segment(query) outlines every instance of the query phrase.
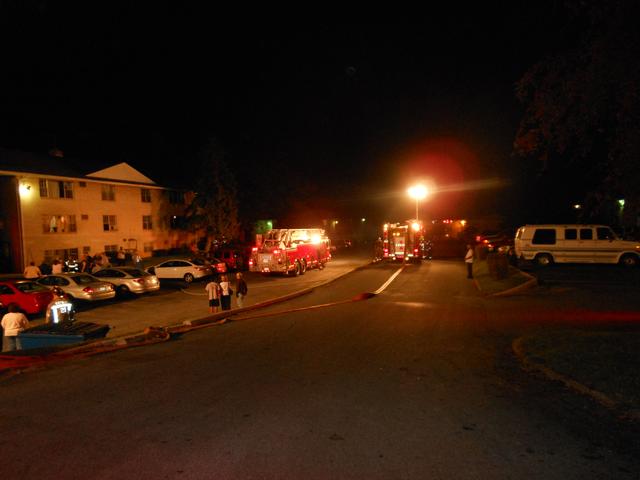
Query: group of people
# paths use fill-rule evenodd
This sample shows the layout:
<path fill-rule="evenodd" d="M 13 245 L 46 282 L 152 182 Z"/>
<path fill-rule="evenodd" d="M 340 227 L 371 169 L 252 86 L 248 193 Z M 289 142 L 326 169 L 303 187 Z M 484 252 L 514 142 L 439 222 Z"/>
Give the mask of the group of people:
<path fill-rule="evenodd" d="M 235 291 L 231 288 L 231 284 L 226 274 L 221 275 L 219 281 L 214 278 L 204 287 L 208 295 L 209 309 L 210 313 L 217 313 L 219 307 L 223 310 L 230 310 L 232 297 L 235 295 L 238 308 L 243 308 L 244 304 L 244 300 L 248 292 L 248 288 L 241 272 L 236 272 L 236 278 Z"/>
<path fill-rule="evenodd" d="M 45 261 L 37 267 L 33 261 L 24 269 L 23 276 L 28 279 L 36 279 L 44 275 L 53 274 L 58 274 L 68 272 L 69 268 L 67 264 L 59 259 L 54 259 L 51 265 Z M 89 273 L 94 273 L 100 269 L 111 266 L 109 258 L 105 255 L 98 255 L 92 256 L 88 255 L 84 255 L 78 266 L 78 272 Z M 125 251 L 121 248 L 115 256 L 115 262 L 117 266 L 124 266 L 126 263 Z M 132 260 L 136 267 L 141 268 L 142 260 L 138 253 L 132 255 Z"/>

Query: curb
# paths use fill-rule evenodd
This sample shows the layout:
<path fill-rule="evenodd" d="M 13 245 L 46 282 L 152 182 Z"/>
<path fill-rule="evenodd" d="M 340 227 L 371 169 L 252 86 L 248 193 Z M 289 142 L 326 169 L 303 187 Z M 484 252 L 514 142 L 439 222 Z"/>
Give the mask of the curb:
<path fill-rule="evenodd" d="M 521 270 L 516 269 L 522 275 L 529 278 L 526 282 L 520 285 L 503 291 L 488 295 L 489 297 L 493 297 L 508 296 L 514 294 L 516 294 L 529 289 L 538 284 L 538 279 L 535 277 Z"/>
<path fill-rule="evenodd" d="M 533 361 L 528 358 L 523 345 L 524 337 L 519 337 L 512 341 L 512 349 L 519 361 L 522 367 L 526 371 L 532 371 L 541 373 L 550 380 L 561 382 L 566 387 L 582 395 L 588 396 L 603 406 L 615 413 L 619 413 L 625 407 L 621 403 L 614 400 L 604 393 L 590 388 L 542 364 Z M 621 419 L 635 421 L 640 421 L 640 411 L 629 410 L 619 415 Z"/>

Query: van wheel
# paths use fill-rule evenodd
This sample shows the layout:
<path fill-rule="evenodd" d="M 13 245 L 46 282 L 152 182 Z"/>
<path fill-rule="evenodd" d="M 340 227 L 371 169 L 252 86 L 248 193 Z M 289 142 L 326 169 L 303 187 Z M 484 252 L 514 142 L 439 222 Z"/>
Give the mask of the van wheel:
<path fill-rule="evenodd" d="M 550 265 L 553 264 L 553 258 L 548 254 L 538 254 L 535 258 L 535 263 L 539 266 L 545 267 Z"/>
<path fill-rule="evenodd" d="M 620 260 L 620 264 L 628 268 L 636 267 L 638 265 L 639 261 L 638 256 L 634 254 L 626 254 L 622 256 Z"/>

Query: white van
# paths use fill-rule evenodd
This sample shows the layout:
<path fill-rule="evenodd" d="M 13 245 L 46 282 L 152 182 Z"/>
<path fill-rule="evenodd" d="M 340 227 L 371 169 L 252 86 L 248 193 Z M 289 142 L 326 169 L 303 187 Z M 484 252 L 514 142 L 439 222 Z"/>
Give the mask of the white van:
<path fill-rule="evenodd" d="M 544 266 L 554 263 L 618 263 L 630 267 L 640 264 L 640 242 L 626 241 L 619 239 L 610 227 L 601 225 L 575 225 L 526 225 L 519 228 L 516 233 L 514 245 L 517 257 L 524 260 L 533 261 L 539 265 Z"/>

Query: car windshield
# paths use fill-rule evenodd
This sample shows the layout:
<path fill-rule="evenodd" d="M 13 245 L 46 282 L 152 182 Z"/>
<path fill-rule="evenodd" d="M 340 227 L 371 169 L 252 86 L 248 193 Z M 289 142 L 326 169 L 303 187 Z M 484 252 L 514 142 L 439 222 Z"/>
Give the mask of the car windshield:
<path fill-rule="evenodd" d="M 131 268 L 126 268 L 128 269 L 123 269 L 121 270 L 132 276 L 137 277 L 141 277 L 149 275 L 150 274 L 139 269 Z"/>
<path fill-rule="evenodd" d="M 46 292 L 50 290 L 45 287 L 34 282 L 20 282 L 15 284 L 16 288 L 23 293 L 27 293 Z"/>
<path fill-rule="evenodd" d="M 204 260 L 199 258 L 195 258 L 188 260 L 192 263 L 199 266 L 203 266 L 207 264 L 208 263 Z"/>
<path fill-rule="evenodd" d="M 72 277 L 72 280 L 79 285 L 84 285 L 97 282 L 95 281 L 97 280 L 93 277 L 88 275 L 80 275 Z"/>

